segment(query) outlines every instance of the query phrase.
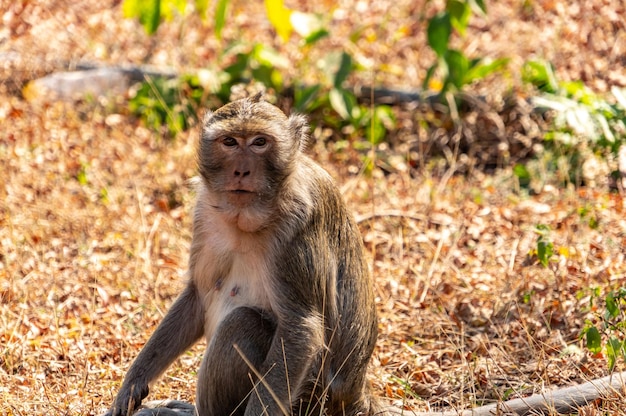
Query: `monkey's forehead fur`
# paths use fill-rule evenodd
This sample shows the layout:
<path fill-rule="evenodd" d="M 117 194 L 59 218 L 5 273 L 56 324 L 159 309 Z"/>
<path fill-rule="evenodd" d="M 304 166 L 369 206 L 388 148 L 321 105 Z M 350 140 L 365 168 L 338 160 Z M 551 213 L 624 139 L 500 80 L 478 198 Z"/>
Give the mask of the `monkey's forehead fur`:
<path fill-rule="evenodd" d="M 203 123 L 203 131 L 207 139 L 218 137 L 221 131 L 228 131 L 229 134 L 240 135 L 263 133 L 278 136 L 287 133 L 290 127 L 289 118 L 277 107 L 261 99 L 260 94 L 253 97 L 237 100 L 227 104 L 213 112 L 209 112 L 205 115 Z"/>

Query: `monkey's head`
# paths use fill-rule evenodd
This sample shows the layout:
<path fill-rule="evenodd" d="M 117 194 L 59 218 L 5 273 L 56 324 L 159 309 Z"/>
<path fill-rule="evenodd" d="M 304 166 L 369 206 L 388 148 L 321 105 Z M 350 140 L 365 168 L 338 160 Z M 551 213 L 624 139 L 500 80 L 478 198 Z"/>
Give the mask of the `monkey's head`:
<path fill-rule="evenodd" d="M 200 174 L 210 193 L 215 207 L 232 215 L 246 214 L 267 217 L 274 207 L 275 202 L 285 181 L 293 170 L 298 156 L 307 145 L 308 137 L 308 127 L 305 117 L 300 115 L 292 115 L 288 117 L 278 108 L 262 99 L 262 94 L 232 102 L 205 116 L 201 135 L 198 158 Z"/>

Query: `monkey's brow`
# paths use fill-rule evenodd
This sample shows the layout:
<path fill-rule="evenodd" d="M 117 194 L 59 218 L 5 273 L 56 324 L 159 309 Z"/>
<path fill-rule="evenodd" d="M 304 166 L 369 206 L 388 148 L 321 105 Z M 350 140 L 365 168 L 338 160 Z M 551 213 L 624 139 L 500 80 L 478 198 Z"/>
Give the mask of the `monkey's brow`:
<path fill-rule="evenodd" d="M 205 127 L 205 133 L 207 138 L 211 139 L 215 139 L 226 136 L 244 137 L 261 136 L 273 137 L 275 138 L 280 136 L 284 131 L 271 123 L 260 122 L 245 123 L 247 122 L 238 123 L 222 121 Z"/>
<path fill-rule="evenodd" d="M 230 119 L 239 117 L 239 112 L 237 109 L 233 108 L 223 108 L 216 112 L 215 112 L 211 115 L 210 122 L 212 123 Z"/>

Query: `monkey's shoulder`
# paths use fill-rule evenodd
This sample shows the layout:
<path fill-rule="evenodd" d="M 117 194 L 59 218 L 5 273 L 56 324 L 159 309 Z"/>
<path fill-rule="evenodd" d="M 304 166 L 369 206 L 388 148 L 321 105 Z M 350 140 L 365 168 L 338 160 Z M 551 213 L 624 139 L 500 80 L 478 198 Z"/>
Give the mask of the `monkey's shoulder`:
<path fill-rule="evenodd" d="M 300 163 L 291 176 L 292 184 L 289 184 L 288 188 L 305 192 L 312 196 L 311 203 L 316 204 L 329 199 L 334 200 L 339 200 L 340 204 L 343 200 L 339 190 L 333 177 L 322 167 L 310 157 L 303 155 Z"/>

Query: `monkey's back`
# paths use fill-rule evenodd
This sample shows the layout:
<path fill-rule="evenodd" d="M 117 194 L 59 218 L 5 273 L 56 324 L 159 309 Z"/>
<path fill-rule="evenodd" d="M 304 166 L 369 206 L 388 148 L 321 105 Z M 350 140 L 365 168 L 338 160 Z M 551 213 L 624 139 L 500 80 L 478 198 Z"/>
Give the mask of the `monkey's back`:
<path fill-rule="evenodd" d="M 309 308 L 310 312 L 322 315 L 325 328 L 325 350 L 321 352 L 323 379 L 319 380 L 319 374 L 315 374 L 316 382 L 325 384 L 329 394 L 327 405 L 331 415 L 334 409 L 345 411 L 350 402 L 363 400 L 366 381 L 366 367 L 374 348 L 377 336 L 377 319 L 371 278 L 365 258 L 361 234 L 340 193 L 330 175 L 309 158 L 303 157 L 300 168 L 293 173 L 300 186 L 300 190 L 306 190 L 307 197 L 298 198 L 308 200 L 308 210 L 294 214 L 297 218 L 291 219 L 296 227 L 290 241 L 283 244 L 284 249 L 277 262 L 281 269 L 279 274 L 290 281 L 285 286 L 293 293 L 284 293 L 289 298 L 306 300 L 304 307 Z M 314 276 L 306 282 L 299 281 L 298 276 Z"/>

